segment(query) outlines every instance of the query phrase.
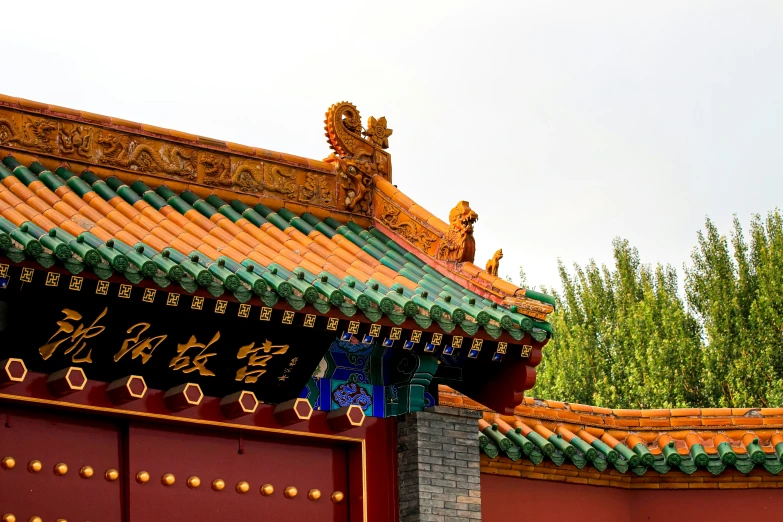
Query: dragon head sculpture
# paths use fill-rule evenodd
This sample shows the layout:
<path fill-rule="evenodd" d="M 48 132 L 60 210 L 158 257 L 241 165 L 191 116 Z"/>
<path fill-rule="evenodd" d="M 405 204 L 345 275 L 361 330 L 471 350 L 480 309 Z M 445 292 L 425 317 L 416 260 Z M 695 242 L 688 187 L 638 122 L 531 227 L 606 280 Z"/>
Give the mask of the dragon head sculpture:
<path fill-rule="evenodd" d="M 438 259 L 455 262 L 473 262 L 475 255 L 475 240 L 473 236 L 473 228 L 474 224 L 478 219 L 477 213 L 471 209 L 467 201 L 461 201 L 449 212 L 449 227 L 444 237 L 438 250 Z"/>
<path fill-rule="evenodd" d="M 350 102 L 341 102 L 331 106 L 326 114 L 325 129 L 328 142 L 334 153 L 324 161 L 335 163 L 340 177 L 340 186 L 342 193 L 340 200 L 345 209 L 352 212 L 368 213 L 371 201 L 372 178 L 378 174 L 391 181 L 391 159 L 389 153 L 384 150 L 388 147 L 388 138 L 393 132 L 387 126 L 386 117 L 377 118 L 369 117 L 367 130 L 363 130 L 358 109 Z"/>

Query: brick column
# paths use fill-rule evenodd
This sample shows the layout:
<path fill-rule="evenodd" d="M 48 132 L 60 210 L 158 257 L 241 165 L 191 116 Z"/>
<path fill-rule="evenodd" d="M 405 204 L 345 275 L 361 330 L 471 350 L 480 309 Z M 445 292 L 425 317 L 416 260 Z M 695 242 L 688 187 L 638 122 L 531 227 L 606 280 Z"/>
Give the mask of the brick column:
<path fill-rule="evenodd" d="M 400 514 L 400 522 L 465 522 L 481 520 L 480 459 L 477 421 L 481 414 L 476 411 L 436 406 L 421 412 L 411 413 L 398 418 L 398 475 Z"/>

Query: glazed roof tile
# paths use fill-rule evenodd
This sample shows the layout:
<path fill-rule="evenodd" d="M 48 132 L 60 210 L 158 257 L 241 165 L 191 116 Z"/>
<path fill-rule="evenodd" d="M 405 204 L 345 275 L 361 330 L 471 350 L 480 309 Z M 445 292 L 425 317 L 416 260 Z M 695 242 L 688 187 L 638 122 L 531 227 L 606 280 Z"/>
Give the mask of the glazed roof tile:
<path fill-rule="evenodd" d="M 557 467 L 569 464 L 579 469 L 592 468 L 599 472 L 613 468 L 617 472 L 641 477 L 652 471 L 662 475 L 676 469 L 688 475 L 703 469 L 715 476 L 732 469 L 746 475 L 756 468 L 774 476 L 783 471 L 783 421 L 780 408 L 696 408 L 639 410 L 613 409 L 528 398 L 516 408 L 514 415 L 500 415 L 446 386 L 439 386 L 439 405 L 484 411 L 478 425 L 480 450 L 494 462 L 529 460 L 534 465 L 550 462 Z"/>
<path fill-rule="evenodd" d="M 312 212 L 295 213 L 289 208 L 272 209 L 260 203 L 251 206 L 239 199 L 223 199 L 210 191 L 195 191 L 178 182 L 165 182 L 154 189 L 141 180 L 126 184 L 117 176 L 100 177 L 88 169 L 76 174 L 65 163 L 53 172 L 37 161 L 24 165 L 8 154 L 0 166 L 0 250 L 17 262 L 28 257 L 47 267 L 59 262 L 74 273 L 90 267 L 102 279 L 119 272 L 135 284 L 147 279 L 162 287 L 177 283 L 190 293 L 201 286 L 217 297 L 228 291 L 243 303 L 255 294 L 270 306 L 282 298 L 297 310 L 310 303 L 323 313 L 336 306 L 349 316 L 360 310 L 373 322 L 384 314 L 398 325 L 410 317 L 425 329 L 434 322 L 447 333 L 458 327 L 472 337 L 481 326 L 495 339 L 505 331 L 518 341 L 527 332 L 540 341 L 552 331 L 548 323 L 533 319 L 481 296 L 440 272 L 405 246 L 375 227 L 367 228 L 352 220 L 344 224 L 329 216 L 316 217 Z"/>

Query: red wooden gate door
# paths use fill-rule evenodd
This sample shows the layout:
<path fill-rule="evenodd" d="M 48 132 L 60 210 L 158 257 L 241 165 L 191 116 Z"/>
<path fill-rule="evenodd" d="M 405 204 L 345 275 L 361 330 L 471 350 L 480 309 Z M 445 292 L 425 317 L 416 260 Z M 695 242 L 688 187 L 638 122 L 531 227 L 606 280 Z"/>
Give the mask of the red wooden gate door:
<path fill-rule="evenodd" d="M 114 423 L 76 415 L 63 416 L 42 410 L 12 408 L 3 406 L 0 415 L 4 422 L 0 426 L 0 458 L 3 464 L 0 474 L 0 517 L 8 515 L 17 521 L 40 520 L 53 522 L 57 520 L 103 522 L 122 522 L 122 486 L 120 478 L 120 456 L 121 440 L 119 430 Z"/>
<path fill-rule="evenodd" d="M 202 429 L 198 425 L 178 426 L 58 413 L 47 410 L 3 405 L 0 428 L 0 516 L 5 520 L 45 522 L 91 522 L 228 521 L 251 520 L 343 522 L 349 520 L 349 471 L 363 473 L 349 464 L 349 448 L 338 441 L 303 438 Z M 361 477 L 354 477 L 353 484 L 361 484 Z"/>
<path fill-rule="evenodd" d="M 348 456 L 345 448 L 309 441 L 302 443 L 281 438 L 273 439 L 235 433 L 132 424 L 128 436 L 129 510 L 131 522 L 176 521 L 230 521 L 253 520 L 343 522 L 348 520 Z"/>

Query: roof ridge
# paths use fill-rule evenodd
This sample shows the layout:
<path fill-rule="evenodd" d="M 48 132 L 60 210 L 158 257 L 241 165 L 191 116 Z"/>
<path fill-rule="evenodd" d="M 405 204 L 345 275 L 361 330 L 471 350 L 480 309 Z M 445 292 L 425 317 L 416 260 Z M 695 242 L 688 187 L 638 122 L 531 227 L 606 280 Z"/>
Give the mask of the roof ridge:
<path fill-rule="evenodd" d="M 520 417 L 599 425 L 617 429 L 650 428 L 670 428 L 685 429 L 689 427 L 696 427 L 700 429 L 738 429 L 744 426 L 759 427 L 783 426 L 783 407 L 773 408 L 662 408 L 640 409 L 607 408 L 595 406 L 525 397 L 524 402 L 515 408 L 514 414 Z M 439 385 L 441 405 L 495 413 L 491 409 L 445 385 Z"/>
<path fill-rule="evenodd" d="M 198 146 L 208 148 L 219 148 L 234 153 L 258 157 L 327 172 L 334 172 L 336 166 L 330 163 L 314 159 L 271 150 L 193 134 L 182 131 L 132 121 L 120 118 L 35 101 L 7 95 L 0 93 L 0 107 L 4 106 L 39 113 L 49 114 L 54 117 L 83 122 L 105 127 L 111 127 L 141 135 L 152 135 L 171 140 L 190 142 Z"/>

